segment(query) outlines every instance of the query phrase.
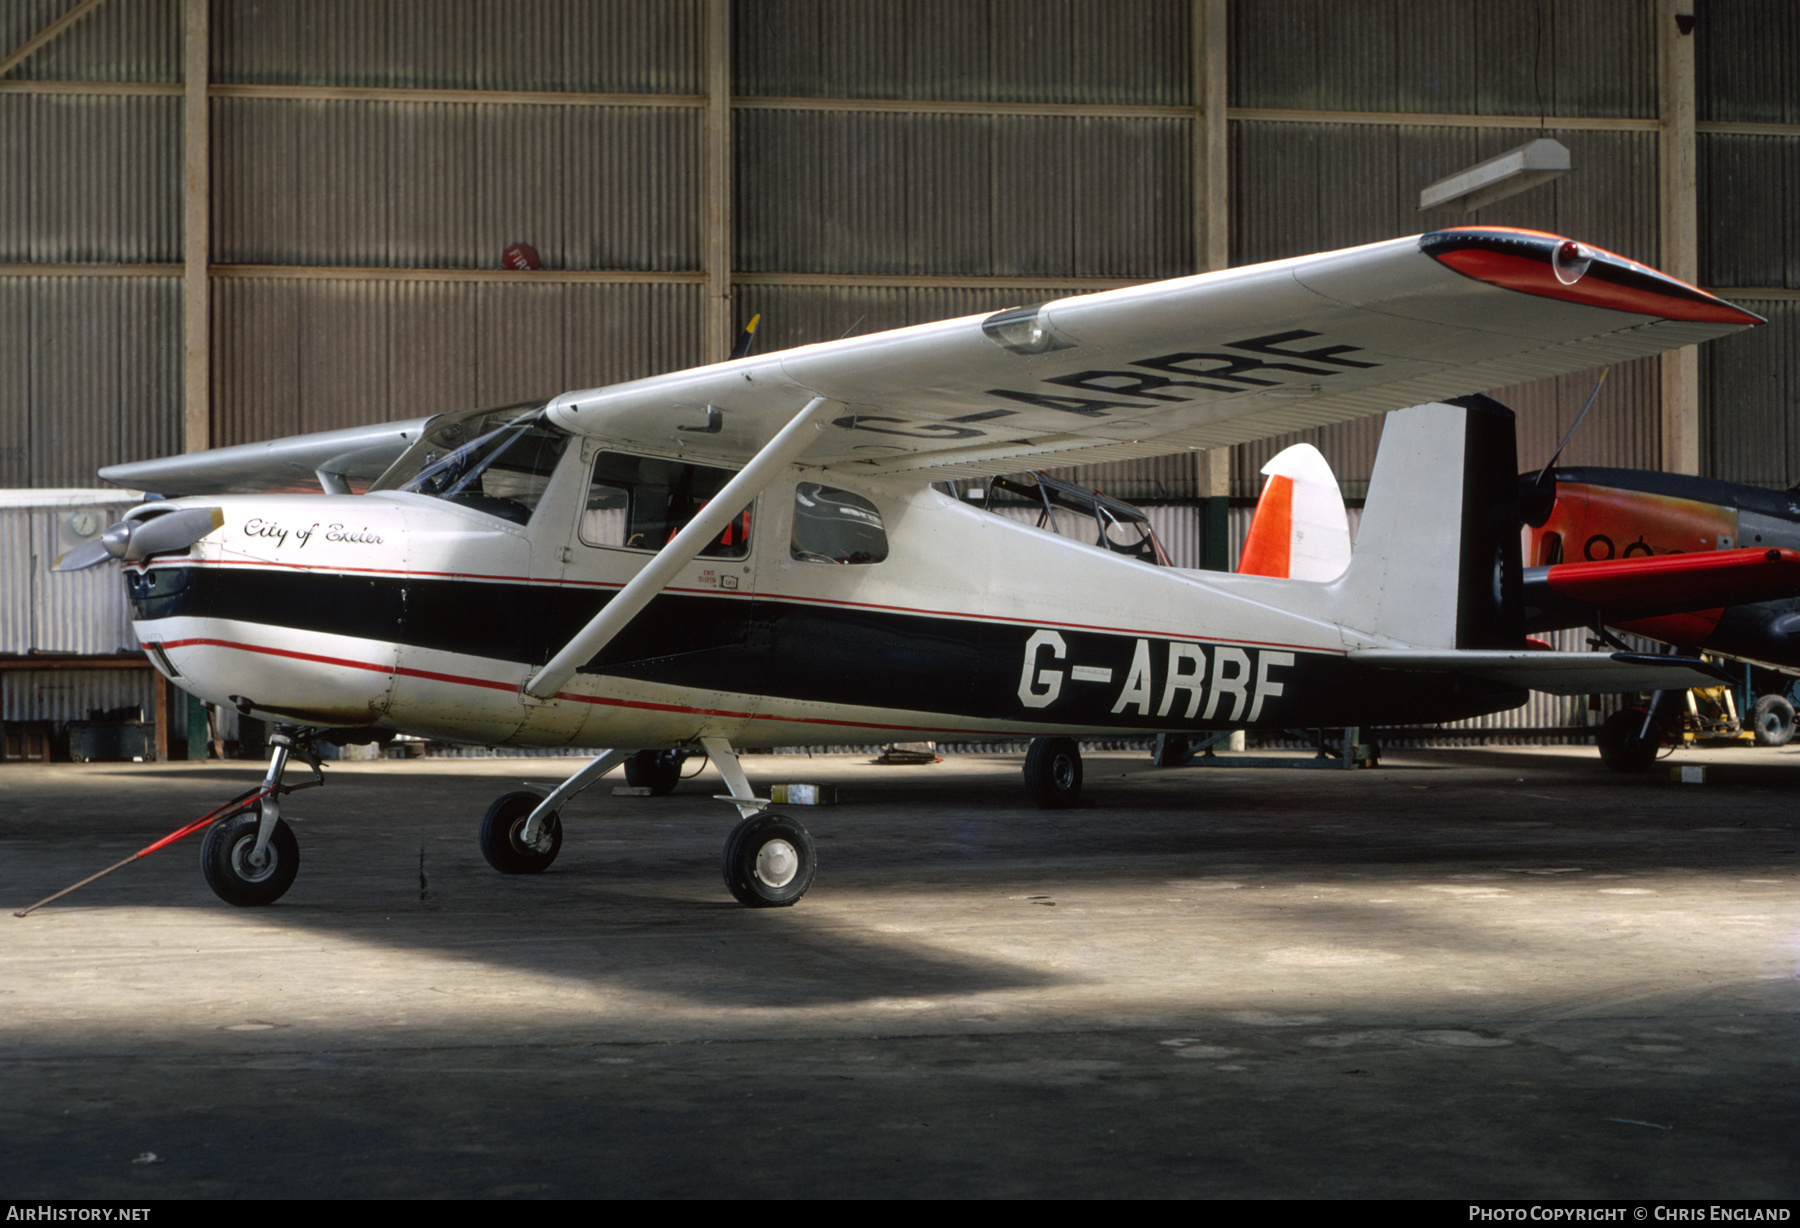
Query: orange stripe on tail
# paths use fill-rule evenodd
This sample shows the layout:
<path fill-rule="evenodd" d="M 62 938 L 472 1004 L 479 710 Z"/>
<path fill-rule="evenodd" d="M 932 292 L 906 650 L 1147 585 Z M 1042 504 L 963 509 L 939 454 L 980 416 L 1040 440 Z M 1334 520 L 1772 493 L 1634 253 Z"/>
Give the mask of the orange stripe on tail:
<path fill-rule="evenodd" d="M 1240 558 L 1239 573 L 1280 578 L 1290 578 L 1294 479 L 1271 474 L 1259 499 Z"/>

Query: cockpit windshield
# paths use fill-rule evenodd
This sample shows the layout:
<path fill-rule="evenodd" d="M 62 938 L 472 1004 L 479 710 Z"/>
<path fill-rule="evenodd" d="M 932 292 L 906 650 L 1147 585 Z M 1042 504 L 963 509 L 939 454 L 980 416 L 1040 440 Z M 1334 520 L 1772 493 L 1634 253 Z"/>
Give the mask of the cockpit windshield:
<path fill-rule="evenodd" d="M 540 412 L 519 417 L 515 410 L 509 421 L 474 437 L 448 453 L 432 460 L 429 450 L 420 453 L 425 462 L 414 476 L 398 488 L 404 491 L 440 498 L 524 525 L 535 511 L 570 437 L 547 422 Z M 474 421 L 466 419 L 453 425 L 466 436 Z M 438 432 L 428 432 L 422 443 L 443 443 Z"/>
<path fill-rule="evenodd" d="M 450 411 L 430 417 L 421 435 L 370 487 L 371 492 L 402 489 L 419 476 L 421 472 L 473 441 L 490 434 L 498 428 L 536 414 L 544 408 L 544 402 L 535 400 L 494 407 Z"/>

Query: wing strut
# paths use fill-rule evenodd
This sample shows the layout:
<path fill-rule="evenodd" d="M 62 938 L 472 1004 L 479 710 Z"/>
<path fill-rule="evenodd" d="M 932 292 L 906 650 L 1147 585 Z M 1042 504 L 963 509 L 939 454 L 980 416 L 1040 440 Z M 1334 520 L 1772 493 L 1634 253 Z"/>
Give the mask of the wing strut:
<path fill-rule="evenodd" d="M 695 517 L 666 544 L 635 577 L 522 688 L 526 696 L 548 700 L 586 662 L 590 660 L 637 616 L 669 582 L 811 443 L 822 426 L 821 413 L 827 402 L 825 397 L 814 397 Z"/>

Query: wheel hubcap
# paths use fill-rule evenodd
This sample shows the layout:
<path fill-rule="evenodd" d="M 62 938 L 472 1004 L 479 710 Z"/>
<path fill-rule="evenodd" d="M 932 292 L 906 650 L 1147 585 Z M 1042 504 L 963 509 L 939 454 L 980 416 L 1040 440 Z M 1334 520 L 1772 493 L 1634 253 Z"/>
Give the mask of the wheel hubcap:
<path fill-rule="evenodd" d="M 1068 756 L 1057 756 L 1052 765 L 1051 777 L 1054 785 L 1059 791 L 1067 791 L 1072 787 L 1074 779 L 1074 764 Z"/>
<path fill-rule="evenodd" d="M 260 882 L 269 878 L 276 871 L 277 857 L 273 846 L 266 848 L 260 863 L 253 860 L 256 838 L 254 834 L 247 834 L 239 839 L 232 847 L 230 860 L 233 871 L 241 880 L 248 882 Z"/>
<path fill-rule="evenodd" d="M 549 822 L 540 825 L 535 843 L 525 838 L 525 828 L 529 815 L 521 818 L 512 825 L 509 834 L 510 841 L 514 848 L 522 852 L 542 855 L 548 852 L 552 843 L 551 826 Z"/>
<path fill-rule="evenodd" d="M 767 842 L 757 852 L 754 872 L 757 878 L 768 887 L 776 889 L 784 887 L 794 879 L 800 867 L 800 860 L 795 846 L 785 839 L 776 838 Z"/>

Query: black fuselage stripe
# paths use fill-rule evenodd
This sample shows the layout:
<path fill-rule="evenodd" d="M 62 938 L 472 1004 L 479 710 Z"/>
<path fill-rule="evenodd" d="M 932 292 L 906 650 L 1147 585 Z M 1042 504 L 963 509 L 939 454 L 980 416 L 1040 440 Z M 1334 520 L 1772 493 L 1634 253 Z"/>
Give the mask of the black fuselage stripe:
<path fill-rule="evenodd" d="M 1205 703 L 1188 719 L 1191 694 L 1185 687 L 1166 692 L 1173 657 L 1171 639 L 1066 627 L 1058 631 L 1063 653 L 1039 652 L 1027 670 L 1027 644 L 1037 627 L 940 615 L 807 603 L 663 593 L 581 671 L 675 687 L 868 708 L 1092 727 L 1205 728 L 1245 723 L 1263 648 L 1227 646 L 1229 682 L 1241 655 L 1252 670 L 1242 702 L 1228 689 L 1209 721 Z M 188 566 L 131 601 L 137 620 L 183 617 L 219 619 L 405 645 L 437 652 L 537 665 L 547 662 L 612 597 L 612 592 L 511 583 Z M 1265 676 L 1281 688 L 1266 697 L 1258 725 L 1340 725 L 1449 720 L 1511 708 L 1524 697 L 1516 688 L 1452 677 L 1398 673 L 1357 666 L 1332 653 L 1277 652 Z M 1020 690 L 1054 691 L 1055 699 L 1037 708 L 1024 705 Z M 1222 649 L 1208 645 L 1209 665 Z M 1172 666 L 1191 674 L 1188 660 Z"/>

